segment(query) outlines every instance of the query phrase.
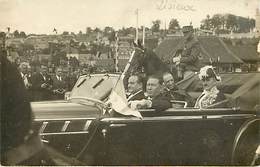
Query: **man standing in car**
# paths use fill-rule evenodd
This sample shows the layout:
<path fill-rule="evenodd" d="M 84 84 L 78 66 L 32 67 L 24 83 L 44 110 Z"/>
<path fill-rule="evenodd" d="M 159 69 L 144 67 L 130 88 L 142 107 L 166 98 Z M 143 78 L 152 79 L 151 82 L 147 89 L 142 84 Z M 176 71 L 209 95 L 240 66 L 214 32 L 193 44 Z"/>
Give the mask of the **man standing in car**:
<path fill-rule="evenodd" d="M 198 40 L 193 34 L 193 27 L 191 26 L 185 26 L 182 28 L 183 36 L 184 34 L 184 39 L 183 43 L 181 43 L 180 47 L 177 48 L 177 51 L 181 51 L 181 54 L 174 55 L 173 62 L 177 68 L 177 71 L 179 68 L 181 74 L 180 79 L 183 79 L 191 75 L 195 72 L 198 72 L 201 66 L 200 63 L 200 54 L 201 52 Z"/>

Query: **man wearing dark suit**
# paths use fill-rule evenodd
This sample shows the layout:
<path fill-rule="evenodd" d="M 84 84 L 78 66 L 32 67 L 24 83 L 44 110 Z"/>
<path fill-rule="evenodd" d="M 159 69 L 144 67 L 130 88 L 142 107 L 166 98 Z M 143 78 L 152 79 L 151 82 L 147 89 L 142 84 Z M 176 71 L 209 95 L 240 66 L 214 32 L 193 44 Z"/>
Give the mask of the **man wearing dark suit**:
<path fill-rule="evenodd" d="M 62 69 L 61 67 L 57 67 L 55 73 L 56 71 L 56 76 L 55 74 L 52 78 L 53 83 L 52 90 L 53 100 L 59 100 L 64 99 L 64 95 L 67 89 L 66 82 L 65 84 L 65 79 L 62 74 Z"/>
<path fill-rule="evenodd" d="M 171 98 L 171 100 L 180 101 L 184 101 L 188 103 L 188 106 L 194 106 L 193 101 L 194 101 L 190 95 L 184 90 L 183 89 L 179 89 L 175 83 L 174 79 L 171 73 L 167 72 L 163 74 L 163 80 L 164 90 Z M 178 108 L 180 107 L 177 103 L 174 107 Z"/>
<path fill-rule="evenodd" d="M 170 97 L 161 90 L 163 89 L 162 82 L 163 82 L 161 77 L 156 75 L 151 75 L 153 76 L 149 76 L 146 86 L 146 98 L 141 100 L 133 101 L 131 104 L 131 108 L 136 109 L 152 108 L 156 110 L 158 112 L 163 111 L 171 107 Z"/>
<path fill-rule="evenodd" d="M 22 78 L 24 82 L 24 84 L 26 88 L 27 89 L 28 89 L 32 86 L 30 80 L 30 79 L 27 72 L 28 72 L 28 65 L 30 65 L 25 62 L 22 62 L 19 66 L 19 70 Z"/>
<path fill-rule="evenodd" d="M 138 100 L 144 99 L 145 97 L 143 90 L 143 80 L 142 76 L 138 75 L 133 75 L 129 77 L 128 82 L 128 92 L 127 99 L 128 103 L 129 101 Z"/>
<path fill-rule="evenodd" d="M 50 76 L 47 71 L 47 66 L 43 65 L 41 65 L 41 68 L 39 73 L 37 73 L 33 76 L 32 77 L 32 88 L 34 96 L 34 101 L 49 100 L 51 99 L 51 91 L 53 82 Z"/>

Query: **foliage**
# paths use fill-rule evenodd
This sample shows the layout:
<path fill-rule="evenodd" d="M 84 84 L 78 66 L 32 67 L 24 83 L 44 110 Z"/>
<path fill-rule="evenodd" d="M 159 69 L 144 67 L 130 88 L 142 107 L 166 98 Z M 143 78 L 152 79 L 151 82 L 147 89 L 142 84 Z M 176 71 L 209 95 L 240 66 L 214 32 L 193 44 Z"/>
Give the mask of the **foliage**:
<path fill-rule="evenodd" d="M 69 32 L 67 31 L 65 31 L 61 34 L 64 35 L 69 35 Z"/>
<path fill-rule="evenodd" d="M 225 32 L 225 33 L 229 31 L 229 32 L 233 31 L 236 32 L 249 32 L 251 28 L 252 29 L 253 29 L 255 25 L 255 20 L 253 19 L 243 17 L 230 14 L 224 14 L 226 15 L 220 14 L 216 14 L 211 17 L 208 15 L 207 14 L 206 18 L 201 21 L 201 25 L 200 28 L 202 29 L 209 30 L 213 30 L 218 33 Z"/>
<path fill-rule="evenodd" d="M 19 38 L 19 34 L 20 35 L 18 30 L 15 30 L 13 33 L 13 34 L 15 38 Z"/>
<path fill-rule="evenodd" d="M 157 19 L 158 20 L 152 21 L 152 25 L 153 24 L 151 28 L 152 32 L 159 32 L 160 28 L 161 20 Z"/>
<path fill-rule="evenodd" d="M 180 26 L 178 20 L 173 18 L 173 20 L 172 18 L 169 24 L 169 28 L 167 29 L 171 30 L 175 30 L 180 28 Z"/>
<path fill-rule="evenodd" d="M 22 38 L 26 38 L 27 37 L 24 31 L 21 31 L 19 35 L 21 39 Z"/>

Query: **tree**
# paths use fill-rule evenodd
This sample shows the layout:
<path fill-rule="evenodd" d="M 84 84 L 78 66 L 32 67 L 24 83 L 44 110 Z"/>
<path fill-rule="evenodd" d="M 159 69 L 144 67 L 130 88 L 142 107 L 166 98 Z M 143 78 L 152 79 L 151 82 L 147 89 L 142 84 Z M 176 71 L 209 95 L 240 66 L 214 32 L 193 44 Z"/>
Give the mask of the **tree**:
<path fill-rule="evenodd" d="M 252 19 L 252 17 L 249 21 L 249 25 L 250 29 L 253 29 L 255 26 L 255 19 Z"/>
<path fill-rule="evenodd" d="M 173 18 L 173 20 L 172 18 L 169 24 L 169 28 L 167 29 L 171 30 L 175 30 L 180 28 L 178 20 Z"/>
<path fill-rule="evenodd" d="M 6 34 L 4 33 L 6 32 L 0 32 L 0 38 L 4 38 Z"/>
<path fill-rule="evenodd" d="M 82 35 L 82 31 L 80 30 L 78 34 L 78 35 Z"/>
<path fill-rule="evenodd" d="M 92 31 L 91 27 L 87 27 L 86 30 L 86 34 L 90 34 Z"/>
<path fill-rule="evenodd" d="M 18 29 L 17 31 L 16 29 L 13 33 L 15 38 L 19 38 L 20 36 Z"/>
<path fill-rule="evenodd" d="M 214 29 L 220 29 L 221 26 L 223 21 L 222 20 L 222 16 L 220 14 L 216 14 L 212 16 L 214 17 L 211 18 L 211 24 Z"/>
<path fill-rule="evenodd" d="M 104 34 L 106 35 L 110 35 L 114 30 L 112 27 L 106 26 L 104 29 Z"/>
<path fill-rule="evenodd" d="M 20 34 L 21 39 L 22 38 L 26 38 L 27 37 L 24 31 L 21 31 Z"/>
<path fill-rule="evenodd" d="M 205 20 L 204 18 L 201 22 L 201 28 L 200 26 L 201 29 L 210 30 L 211 28 L 211 22 L 210 15 L 207 15 Z"/>
<path fill-rule="evenodd" d="M 67 31 L 65 31 L 61 34 L 64 35 L 69 35 L 69 32 Z"/>
<path fill-rule="evenodd" d="M 101 31 L 97 26 L 94 30 L 95 33 L 101 32 Z"/>
<path fill-rule="evenodd" d="M 159 32 L 160 28 L 161 20 L 160 20 L 156 19 L 158 20 L 152 21 L 152 25 L 153 24 L 151 28 L 152 32 Z"/>

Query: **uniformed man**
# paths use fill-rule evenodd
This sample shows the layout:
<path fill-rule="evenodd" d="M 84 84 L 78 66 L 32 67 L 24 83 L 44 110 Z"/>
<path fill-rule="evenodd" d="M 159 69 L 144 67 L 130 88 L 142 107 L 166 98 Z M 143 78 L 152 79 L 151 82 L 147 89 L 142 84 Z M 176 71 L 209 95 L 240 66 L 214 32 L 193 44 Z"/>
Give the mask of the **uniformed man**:
<path fill-rule="evenodd" d="M 195 73 L 193 72 L 198 72 L 201 67 L 200 59 L 200 55 L 201 51 L 200 48 L 199 43 L 196 37 L 194 37 L 193 32 L 193 27 L 191 26 L 184 26 L 182 29 L 182 31 L 184 35 L 184 40 L 182 44 L 177 49 L 177 51 L 173 59 L 173 62 L 176 66 L 179 74 L 178 78 L 180 79 L 184 79 L 193 74 Z"/>
<path fill-rule="evenodd" d="M 213 66 L 210 66 L 208 65 L 200 69 L 199 78 L 202 81 L 204 90 L 201 95 L 197 98 L 195 106 L 195 108 L 224 108 L 228 107 L 228 103 L 226 98 L 224 94 L 223 94 L 221 90 L 219 90 L 217 86 L 221 84 L 221 77 L 214 72 Z"/>

